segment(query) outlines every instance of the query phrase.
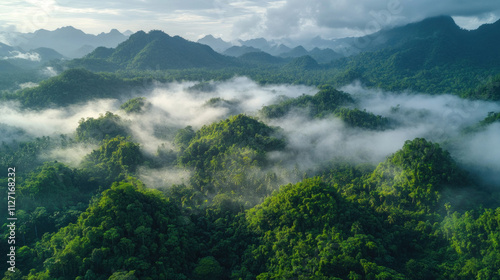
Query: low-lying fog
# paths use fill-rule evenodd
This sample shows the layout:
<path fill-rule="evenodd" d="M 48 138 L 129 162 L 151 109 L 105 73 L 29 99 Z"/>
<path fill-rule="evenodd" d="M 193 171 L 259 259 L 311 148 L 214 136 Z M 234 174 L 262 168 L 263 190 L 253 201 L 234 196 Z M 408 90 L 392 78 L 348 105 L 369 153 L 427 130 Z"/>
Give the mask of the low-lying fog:
<path fill-rule="evenodd" d="M 500 172 L 500 150 L 498 146 L 500 135 L 500 123 L 493 124 L 478 132 L 466 134 L 462 130 L 483 120 L 491 112 L 500 112 L 500 103 L 465 100 L 452 95 L 434 95 L 399 92 L 394 93 L 365 88 L 358 84 L 351 84 L 340 89 L 351 94 L 357 102 L 356 107 L 389 118 L 393 124 L 393 128 L 382 131 L 374 131 L 348 127 L 338 118 L 312 119 L 297 111 L 282 118 L 269 121 L 261 119 L 270 125 L 280 127 L 287 138 L 288 148 L 283 152 L 271 152 L 268 157 L 281 161 L 282 165 L 304 169 L 314 168 L 318 163 L 340 158 L 358 163 L 365 162 L 377 163 L 402 147 L 405 141 L 420 137 L 442 144 L 458 162 L 467 167 L 473 167 L 491 177 Z M 90 117 L 98 117 L 108 111 L 112 112 L 129 121 L 135 140 L 139 142 L 146 153 L 154 153 L 159 145 L 163 144 L 169 148 L 175 149 L 171 140 L 177 129 L 190 125 L 195 129 L 207 124 L 241 113 L 256 116 L 263 106 L 273 104 L 286 97 L 297 97 L 303 94 L 312 95 L 318 92 L 316 88 L 296 85 L 281 85 L 261 86 L 246 77 L 239 77 L 223 82 L 208 82 L 201 88 L 193 82 L 159 84 L 154 89 L 142 92 L 139 96 L 146 97 L 152 106 L 145 113 L 128 115 L 118 108 L 125 100 L 94 100 L 86 104 L 39 111 L 23 110 L 15 103 L 0 103 L 1 141 L 9 142 L 16 138 L 22 140 L 32 137 L 55 136 L 74 133 L 80 119 Z M 69 157 L 59 151 L 51 151 L 48 157 L 75 164 L 75 157 L 82 157 L 89 148 L 76 147 L 78 151 L 74 157 Z M 174 170 L 175 176 L 187 176 L 188 172 Z M 170 173 L 164 183 L 175 182 Z M 158 136 L 159 127 L 167 136 Z M 153 172 L 141 169 L 142 173 L 152 174 Z"/>

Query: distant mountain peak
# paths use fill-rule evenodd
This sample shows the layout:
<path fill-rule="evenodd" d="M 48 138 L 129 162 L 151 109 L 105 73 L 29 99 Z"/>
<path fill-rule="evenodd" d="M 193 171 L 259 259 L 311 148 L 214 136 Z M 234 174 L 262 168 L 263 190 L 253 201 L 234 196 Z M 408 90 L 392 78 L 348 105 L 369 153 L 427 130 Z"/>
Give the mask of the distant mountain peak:
<path fill-rule="evenodd" d="M 220 38 L 215 38 L 213 35 L 209 34 L 202 38 L 197 41 L 199 43 L 204 44 L 209 46 L 216 51 L 220 53 L 221 53 L 231 47 L 232 45 L 231 43 L 227 42 Z"/>

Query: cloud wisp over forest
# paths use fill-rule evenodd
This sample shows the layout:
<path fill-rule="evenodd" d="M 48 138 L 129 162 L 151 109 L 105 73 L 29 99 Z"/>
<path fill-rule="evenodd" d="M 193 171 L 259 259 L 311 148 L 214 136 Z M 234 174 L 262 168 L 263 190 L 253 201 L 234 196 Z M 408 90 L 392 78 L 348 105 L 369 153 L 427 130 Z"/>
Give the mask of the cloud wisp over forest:
<path fill-rule="evenodd" d="M 225 82 L 183 83 L 158 84 L 155 88 L 139 93 L 151 105 L 143 113 L 127 114 L 118 108 L 125 100 L 95 100 L 83 105 L 39 111 L 22 110 L 15 104 L 3 104 L 0 122 L 10 128 L 3 130 L 2 141 L 12 141 L 22 129 L 24 138 L 45 136 L 58 137 L 61 133 L 72 137 L 81 118 L 96 117 L 109 111 L 120 116 L 129 128 L 134 142 L 139 142 L 144 153 L 154 154 L 159 146 L 176 151 L 173 139 L 178 129 L 190 126 L 195 130 L 212 123 L 240 113 L 256 117 L 272 126 L 280 128 L 280 132 L 286 139 L 286 150 L 268 153 L 269 158 L 287 168 L 313 169 L 320 164 L 335 160 L 343 160 L 355 163 L 378 163 L 402 147 L 405 141 L 420 137 L 441 144 L 460 163 L 466 166 L 475 166 L 488 176 L 500 172 L 500 156 L 495 148 L 500 131 L 497 123 L 473 133 L 464 133 L 464 129 L 476 124 L 485 118 L 489 112 L 500 111 L 500 104 L 492 102 L 464 100 L 450 95 L 433 95 L 409 93 L 394 93 L 364 88 L 357 83 L 341 88 L 354 98 L 356 108 L 388 118 L 391 126 L 384 130 L 372 130 L 350 127 L 340 119 L 332 116 L 319 119 L 312 118 L 302 111 L 296 110 L 281 118 L 272 120 L 265 119 L 258 112 L 264 106 L 274 104 L 285 98 L 294 98 L 303 95 L 314 95 L 318 89 L 304 86 L 281 85 L 261 86 L 245 77 L 239 77 Z M 139 172 L 159 179 L 149 180 L 149 184 L 180 182 L 190 174 L 186 170 L 172 169 L 154 172 L 143 168 Z M 54 150 L 45 156 L 75 165 L 75 157 L 82 157 L 92 149 L 75 145 L 74 157 L 63 156 L 69 151 Z"/>

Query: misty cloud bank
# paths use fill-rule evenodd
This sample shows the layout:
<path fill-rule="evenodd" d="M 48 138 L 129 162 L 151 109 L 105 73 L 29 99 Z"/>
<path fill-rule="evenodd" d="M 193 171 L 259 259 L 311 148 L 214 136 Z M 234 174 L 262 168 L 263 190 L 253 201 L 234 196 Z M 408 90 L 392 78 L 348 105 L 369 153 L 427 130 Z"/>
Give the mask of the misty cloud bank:
<path fill-rule="evenodd" d="M 500 171 L 500 150 L 497 143 L 500 138 L 500 124 L 494 124 L 481 131 L 470 134 L 463 133 L 464 129 L 481 121 L 492 111 L 500 112 L 500 103 L 464 100 L 452 95 L 433 96 L 425 94 L 393 93 L 365 88 L 358 84 L 352 84 L 341 89 L 351 94 L 357 102 L 356 107 L 389 118 L 392 124 L 390 129 L 379 131 L 348 127 L 338 118 L 311 119 L 305 112 L 295 111 L 280 119 L 262 120 L 272 126 L 280 127 L 287 140 L 287 147 L 284 151 L 268 153 L 270 160 L 287 169 L 298 168 L 302 170 L 314 169 L 320 164 L 340 159 L 355 163 L 378 163 L 402 147 L 405 141 L 420 137 L 439 143 L 464 167 L 475 167 L 474 171 L 483 172 L 485 178 L 494 178 Z M 173 140 L 178 129 L 191 125 L 196 130 L 206 125 L 240 113 L 258 117 L 258 111 L 265 105 L 274 104 L 285 97 L 297 97 L 303 94 L 313 95 L 318 91 L 312 87 L 285 85 L 260 86 L 247 78 L 240 77 L 224 82 L 208 82 L 201 87 L 195 82 L 159 84 L 153 89 L 140 93 L 152 104 L 145 113 L 128 115 L 118 108 L 125 100 L 95 100 L 85 105 L 39 111 L 22 110 L 14 103 L 0 104 L 0 123 L 8 125 L 8 129 L 2 130 L 18 134 L 20 129 L 31 137 L 67 135 L 72 136 L 81 118 L 96 117 L 108 111 L 117 114 L 129 124 L 135 142 L 139 142 L 145 154 L 154 155 L 159 146 L 176 151 Z M 139 176 L 150 186 L 166 185 L 185 182 L 189 177 L 189 171 L 173 168 L 158 170 L 139 168 Z M 75 146 L 46 152 L 46 159 L 54 159 L 75 166 L 80 159 L 91 151 L 92 147 Z M 13 136 L 3 132 L 1 141 L 11 141 Z M 68 153 L 73 156 L 64 158 Z"/>

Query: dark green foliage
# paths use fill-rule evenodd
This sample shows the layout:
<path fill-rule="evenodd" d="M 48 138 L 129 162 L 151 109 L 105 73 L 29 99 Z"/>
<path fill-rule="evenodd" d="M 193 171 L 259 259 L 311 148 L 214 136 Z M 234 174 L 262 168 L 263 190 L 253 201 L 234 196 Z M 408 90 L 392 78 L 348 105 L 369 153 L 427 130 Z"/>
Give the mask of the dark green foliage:
<path fill-rule="evenodd" d="M 354 101 L 349 94 L 339 91 L 330 86 L 321 86 L 319 92 L 313 96 L 305 95 L 292 99 L 287 99 L 275 105 L 271 105 L 263 107 L 260 112 L 265 118 L 278 118 L 284 116 L 295 109 L 308 109 L 310 117 L 322 117 L 334 113 L 339 106 L 352 104 Z"/>
<path fill-rule="evenodd" d="M 389 123 L 389 120 L 379 115 L 375 115 L 365 110 L 362 111 L 358 109 L 339 108 L 335 111 L 335 115 L 344 121 L 349 126 L 375 130 L 382 130 L 388 127 Z"/>
<path fill-rule="evenodd" d="M 132 174 L 142 159 L 138 146 L 122 137 L 104 140 L 101 147 L 86 157 L 81 170 L 71 169 L 59 163 L 46 164 L 28 176 L 19 192 L 32 204 L 18 214 L 26 223 L 18 229 L 29 247 L 21 247 L 17 253 L 22 266 L 27 268 L 17 275 L 22 279 L 56 279 L 312 279 L 496 279 L 498 270 L 497 253 L 498 210 L 480 210 L 478 217 L 472 212 L 450 214 L 451 207 L 445 192 L 449 190 L 459 190 L 471 183 L 446 152 L 437 145 L 420 138 L 406 142 L 403 148 L 376 167 L 336 164 L 323 166 L 323 178 L 306 179 L 299 183 L 286 185 L 270 196 L 268 186 L 277 184 L 270 173 L 261 172 L 264 162 L 259 154 L 282 148 L 283 141 L 273 137 L 275 130 L 247 116 L 241 115 L 204 127 L 195 133 L 189 126 L 178 133 L 176 144 L 186 146 L 180 157 L 186 166 L 200 166 L 193 175 L 192 186 L 174 186 L 162 193 L 145 189 L 141 182 L 131 178 L 113 185 L 92 203 L 82 215 L 81 198 L 84 193 Z M 193 149 L 205 143 L 211 152 Z M 265 198 L 261 204 L 251 207 L 260 201 L 247 196 Z M 213 187 L 216 195 L 203 193 Z M 205 175 L 198 170 L 216 171 Z M 7 244 L 3 238 L 1 247 Z"/>
<path fill-rule="evenodd" d="M 441 200 L 441 192 L 446 188 L 460 188 L 468 183 L 466 174 L 456 164 L 447 151 L 442 150 L 438 144 L 432 143 L 421 138 L 417 138 L 412 141 L 406 141 L 403 148 L 388 158 L 386 161 L 379 164 L 371 176 L 370 181 L 378 188 L 381 195 L 385 198 L 385 202 L 394 206 L 416 210 L 424 210 L 429 213 L 436 210 L 435 208 Z"/>
<path fill-rule="evenodd" d="M 137 97 L 129 100 L 121 105 L 120 108 L 129 114 L 132 113 L 142 113 L 146 111 L 151 107 L 151 103 L 148 102 L 145 97 Z"/>
<path fill-rule="evenodd" d="M 77 217 L 86 207 L 93 193 L 97 190 L 98 186 L 95 182 L 90 181 L 86 174 L 76 169 L 72 169 L 60 163 L 51 163 L 47 162 L 26 176 L 26 180 L 22 180 L 17 189 L 17 206 L 20 210 L 18 213 L 18 218 L 26 221 L 19 226 L 18 232 L 22 238 L 22 244 L 27 245 L 37 241 L 47 232 L 53 232 L 62 227 L 67 225 L 71 222 L 75 222 Z"/>
<path fill-rule="evenodd" d="M 45 255 L 47 259 L 44 263 L 44 269 L 31 274 L 37 279 L 106 279 L 150 279 L 187 279 L 195 265 L 197 248 L 196 239 L 192 236 L 193 228 L 192 223 L 180 215 L 180 210 L 170 203 L 157 191 L 146 190 L 142 184 L 134 179 L 124 182 L 116 183 L 108 190 L 103 193 L 102 197 L 88 208 L 78 219 L 77 223 L 69 225 L 50 237 L 46 236 L 41 242 L 42 248 L 47 248 L 39 252 Z"/>
<path fill-rule="evenodd" d="M 91 53 L 86 56 L 86 58 L 91 59 L 105 59 L 112 55 L 114 51 L 114 49 L 113 48 L 99 47 L 95 49 Z"/>
<path fill-rule="evenodd" d="M 483 130 L 493 123 L 500 122 L 500 112 L 494 113 L 496 112 L 488 112 L 488 116 L 485 119 L 474 125 L 466 128 L 464 130 L 465 133 L 470 133 L 477 132 Z"/>
<path fill-rule="evenodd" d="M 44 137 L 25 142 L 10 140 L 0 148 L 0 170 L 15 166 L 18 171 L 16 179 L 17 238 L 16 265 L 18 274 L 6 273 L 4 279 L 293 279 L 468 279 L 500 279 L 500 208 L 498 188 L 487 188 L 477 183 L 439 145 L 419 138 L 406 142 L 402 148 L 377 165 L 357 165 L 333 159 L 331 164 L 320 166 L 316 172 L 289 171 L 283 175 L 289 181 L 305 177 L 301 182 L 277 187 L 282 183 L 280 163 L 268 158 L 267 153 L 287 148 L 279 130 L 248 116 L 238 115 L 195 131 L 190 126 L 179 130 L 173 140 L 179 151 L 160 146 L 156 155 L 145 159 L 138 144 L 131 142 L 125 122 L 111 112 L 96 119 L 82 119 L 76 133 L 78 141 L 101 141 L 100 146 L 86 157 L 77 169 L 55 162 L 43 163 L 42 152 L 57 147 L 70 147 L 75 142 L 63 135 L 58 139 Z M 303 96 L 263 108 L 261 114 L 267 118 L 283 117 L 294 110 L 307 111 L 311 118 L 340 117 L 347 125 L 370 129 L 388 129 L 388 119 L 351 107 L 356 105 L 351 96 L 332 87 L 359 80 L 366 85 L 392 89 L 424 90 L 431 93 L 452 92 L 471 98 L 497 100 L 498 38 L 499 23 L 484 26 L 474 31 L 460 30 L 449 17 L 441 17 L 370 35 L 364 53 L 336 60 L 327 65 L 319 65 L 309 57 L 298 58 L 285 68 L 262 53 L 245 55 L 234 68 L 213 69 L 233 62 L 193 43 L 155 31 L 149 33 L 139 32 L 115 49 L 98 48 L 86 58 L 70 62 L 92 68 L 126 69 L 114 74 L 96 74 L 83 70 L 71 70 L 44 82 L 36 88 L 15 93 L 2 92 L 2 100 L 16 99 L 31 108 L 73 104 L 97 97 L 116 97 L 121 91 L 149 84 L 153 79 L 165 82 L 177 80 L 228 80 L 236 74 L 249 76 L 262 84 L 274 83 L 325 84 L 315 96 Z M 149 190 L 138 180 L 131 178 L 142 164 L 152 167 L 190 168 L 191 175 L 185 184 L 170 186 L 161 192 Z M 122 105 L 125 112 L 147 111 L 144 98 L 136 98 Z M 472 133 L 498 122 L 500 113 L 490 112 L 487 117 L 473 128 Z M 4 210 L 0 215 L 3 220 L 0 251 L 8 253 L 6 214 Z M 215 98 L 208 101 L 204 106 L 238 108 L 235 102 Z M 215 91 L 216 82 L 201 82 L 190 89 L 194 92 Z M 26 133 L 3 127 L 3 131 L 25 140 Z M 180 50 L 201 55 L 188 58 L 178 56 Z M 2 79 L 24 80 L 6 73 Z M 7 186 L 7 178 L 0 174 L 0 185 Z M 153 69 L 191 69 L 162 71 L 133 69 Z M 6 272 L 7 263 L 2 262 L 0 268 Z M 322 178 L 305 178 L 317 174 Z"/>
<path fill-rule="evenodd" d="M 83 119 L 83 118 L 79 121 L 79 125 L 76 130 L 76 141 L 99 141 L 120 136 L 126 137 L 131 133 L 126 125 L 126 124 L 119 116 L 109 112 L 105 114 L 96 119 L 92 118 Z"/>
<path fill-rule="evenodd" d="M 136 271 L 130 271 L 128 272 L 122 271 L 118 272 L 116 272 L 112 274 L 108 280 L 137 280 L 138 278 L 134 276 L 135 272 Z"/>
<path fill-rule="evenodd" d="M 216 98 L 212 98 L 205 102 L 204 106 L 209 107 L 217 108 L 222 107 L 227 107 L 227 108 L 236 106 L 239 103 L 236 101 L 230 101 L 217 97 Z"/>
<path fill-rule="evenodd" d="M 500 207 L 494 210 L 487 209 L 478 214 L 473 211 L 469 211 L 461 215 L 457 213 L 448 216 L 444 219 L 442 233 L 450 242 L 451 248 L 458 254 L 458 258 L 452 262 L 446 264 L 454 269 L 447 277 L 450 279 L 500 279 L 500 263 L 497 261 L 500 256 L 499 247 L 500 236 L 499 235 Z"/>
<path fill-rule="evenodd" d="M 353 279 L 378 279 L 384 277 L 391 279 L 405 279 L 404 275 L 387 266 L 392 266 L 391 255 L 388 240 L 383 240 L 386 229 L 382 228 L 382 224 L 378 217 L 372 214 L 367 210 L 349 202 L 339 195 L 336 187 L 330 186 L 317 179 L 308 179 L 295 185 L 283 186 L 280 191 L 267 199 L 260 205 L 248 211 L 247 216 L 250 228 L 258 233 L 260 242 L 247 251 L 246 267 L 260 279 Z"/>
<path fill-rule="evenodd" d="M 118 70 L 119 70 L 119 66 L 116 64 L 107 60 L 98 58 L 89 58 L 85 57 L 87 58 L 74 59 L 70 61 L 68 61 L 65 65 L 70 68 L 82 68 L 95 72 L 114 72 Z"/>
<path fill-rule="evenodd" d="M 21 195 L 20 201 L 23 210 L 28 211 L 35 209 L 37 207 L 44 207 L 51 211 L 55 209 L 60 209 L 77 204 L 77 202 L 85 202 L 90 198 L 85 194 L 94 190 L 96 186 L 88 182 L 86 177 L 79 171 L 71 169 L 61 163 L 46 163 L 30 173 L 19 188 Z"/>
<path fill-rule="evenodd" d="M 194 270 L 193 275 L 194 273 L 194 279 L 205 280 L 220 280 L 223 274 L 223 269 L 215 258 L 211 257 L 206 257 L 201 259 L 200 259 L 197 265 Z"/>
<path fill-rule="evenodd" d="M 499 43 L 497 37 L 492 34 L 498 31 L 499 22 L 490 26 L 471 31 L 464 30 L 457 26 L 451 17 L 442 17 L 430 18 L 419 22 L 369 35 L 359 40 L 364 44 L 352 43 L 360 46 L 362 53 L 335 62 L 332 66 L 346 69 L 357 69 L 361 79 L 365 84 L 390 90 L 399 90 L 408 89 L 419 92 L 438 93 L 452 93 L 465 95 L 474 98 L 497 100 L 491 86 L 485 86 L 474 91 L 479 83 L 489 76 L 498 74 L 499 68 L 497 67 L 500 57 L 493 46 Z"/>

